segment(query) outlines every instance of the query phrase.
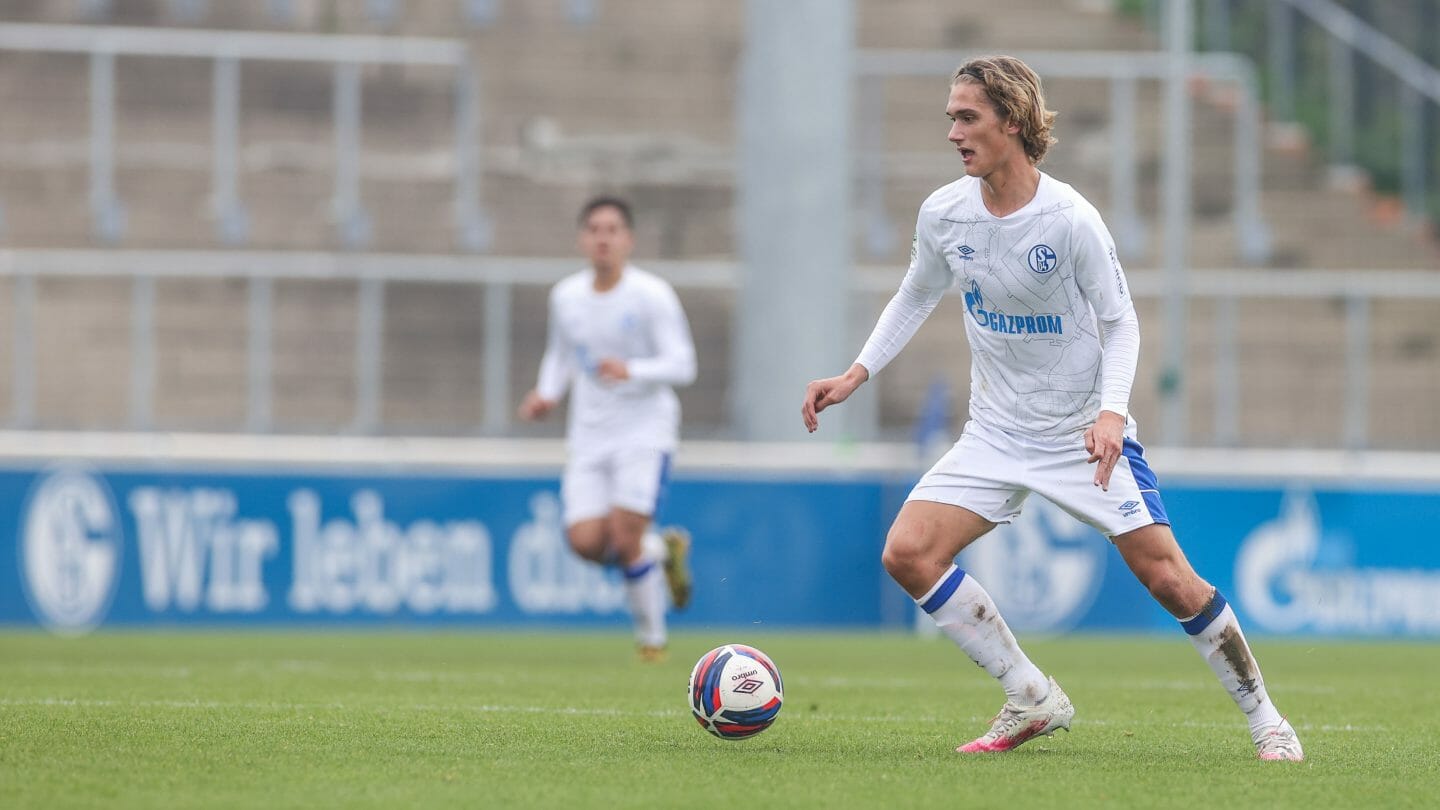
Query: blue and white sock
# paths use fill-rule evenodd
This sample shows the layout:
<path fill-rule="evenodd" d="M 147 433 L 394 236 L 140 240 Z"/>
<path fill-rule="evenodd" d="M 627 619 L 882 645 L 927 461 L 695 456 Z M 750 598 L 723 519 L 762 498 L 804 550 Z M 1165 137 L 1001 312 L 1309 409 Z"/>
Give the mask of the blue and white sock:
<path fill-rule="evenodd" d="M 959 646 L 974 662 L 1000 681 L 1008 700 L 1018 705 L 1037 705 L 1048 697 L 1049 687 L 1046 677 L 1025 655 L 987 592 L 962 569 L 954 564 L 924 596 L 915 600 L 934 620 L 942 632 Z"/>
<path fill-rule="evenodd" d="M 667 642 L 666 619 L 666 606 L 668 594 L 662 568 L 657 560 L 647 555 L 643 555 L 631 566 L 621 568 L 625 591 L 631 612 L 637 643 L 649 646 L 663 647 Z"/>
<path fill-rule="evenodd" d="M 1252 737 L 1280 722 L 1282 718 L 1268 696 L 1261 673 L 1233 611 L 1217 589 L 1205 607 L 1197 615 L 1180 621 L 1191 641 L 1248 719 Z"/>

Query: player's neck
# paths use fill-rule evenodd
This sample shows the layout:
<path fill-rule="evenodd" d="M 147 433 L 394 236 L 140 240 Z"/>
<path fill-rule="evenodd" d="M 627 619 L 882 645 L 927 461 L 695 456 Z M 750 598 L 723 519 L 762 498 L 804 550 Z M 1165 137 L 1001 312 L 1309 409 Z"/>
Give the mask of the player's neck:
<path fill-rule="evenodd" d="M 1033 199 L 1037 191 L 1040 178 L 1040 171 L 1027 161 L 1006 163 L 981 178 L 982 199 L 988 211 L 994 216 L 1003 217 L 1021 209 Z"/>
<path fill-rule="evenodd" d="M 606 264 L 592 264 L 594 275 L 593 287 L 596 292 L 606 292 L 617 286 L 621 279 L 625 265 L 622 263 Z"/>

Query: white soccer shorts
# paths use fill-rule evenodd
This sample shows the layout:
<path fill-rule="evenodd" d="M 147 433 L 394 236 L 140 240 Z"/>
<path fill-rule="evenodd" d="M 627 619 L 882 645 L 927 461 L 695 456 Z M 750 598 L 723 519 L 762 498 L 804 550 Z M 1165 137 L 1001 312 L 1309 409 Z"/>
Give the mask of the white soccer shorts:
<path fill-rule="evenodd" d="M 907 498 L 961 506 L 994 523 L 1008 523 L 1020 514 L 1025 498 L 1033 491 L 1110 538 L 1155 523 L 1169 525 L 1154 473 L 1143 458 L 1143 447 L 1127 431 L 1123 451 L 1111 475 L 1108 491 L 1094 485 L 1095 465 L 1086 462 L 1089 456 L 1082 439 L 1057 442 L 1018 436 L 969 421 L 956 444 L 920 479 Z"/>
<path fill-rule="evenodd" d="M 569 526 L 582 521 L 602 517 L 615 508 L 652 516 L 657 515 L 668 485 L 671 453 L 662 450 L 642 448 L 628 448 L 605 453 L 572 455 L 566 466 L 561 484 L 561 495 L 565 525 Z"/>

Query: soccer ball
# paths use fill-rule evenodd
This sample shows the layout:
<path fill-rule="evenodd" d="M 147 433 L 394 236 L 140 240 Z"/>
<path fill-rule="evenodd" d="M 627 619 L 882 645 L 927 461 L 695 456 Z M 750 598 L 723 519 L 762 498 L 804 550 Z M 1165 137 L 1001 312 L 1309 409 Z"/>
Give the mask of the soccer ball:
<path fill-rule="evenodd" d="M 740 644 L 729 644 L 711 650 L 701 657 L 692 671 L 689 684 L 689 694 L 692 711 L 700 725 L 715 736 L 727 739 L 741 739 L 756 735 L 771 726 L 780 710 L 783 698 L 783 687 L 779 670 L 767 655 L 752 647 Z"/>

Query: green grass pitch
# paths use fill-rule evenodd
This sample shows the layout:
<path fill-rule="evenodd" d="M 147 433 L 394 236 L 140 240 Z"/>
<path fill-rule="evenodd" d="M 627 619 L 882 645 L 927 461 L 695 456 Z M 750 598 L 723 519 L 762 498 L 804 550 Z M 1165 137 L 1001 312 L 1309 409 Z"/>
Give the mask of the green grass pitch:
<path fill-rule="evenodd" d="M 1257 762 L 1241 716 L 1182 635 L 1135 638 L 1081 637 L 1024 640 L 1037 663 L 1062 683 L 1078 708 L 1073 730 L 1002 755 L 961 756 L 953 748 L 981 732 L 1004 697 L 998 688 L 946 641 L 882 634 L 689 632 L 674 638 L 668 663 L 641 665 L 618 633 L 111 632 L 72 640 L 13 630 L 0 633 L 0 807 L 776 807 L 1435 807 L 1440 795 L 1440 645 L 1256 640 L 1257 653 L 1272 694 L 1300 731 L 1309 759 L 1303 764 Z M 786 679 L 786 703 L 774 727 L 749 741 L 723 741 L 706 734 L 687 713 L 685 687 L 691 665 L 707 648 L 731 641 L 751 642 L 773 656 Z"/>

